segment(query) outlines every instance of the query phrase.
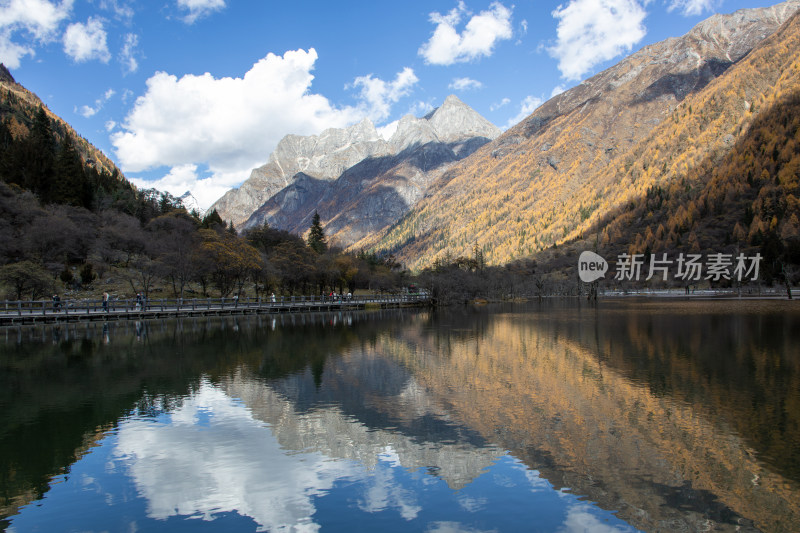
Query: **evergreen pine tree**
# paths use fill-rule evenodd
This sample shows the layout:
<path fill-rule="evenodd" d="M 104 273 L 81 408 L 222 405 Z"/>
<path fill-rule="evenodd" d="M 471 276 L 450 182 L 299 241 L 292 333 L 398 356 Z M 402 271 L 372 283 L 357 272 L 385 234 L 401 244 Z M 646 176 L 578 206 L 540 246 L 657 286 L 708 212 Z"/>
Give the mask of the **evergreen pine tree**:
<path fill-rule="evenodd" d="M 56 157 L 56 143 L 51 122 L 44 109 L 40 105 L 34 118 L 30 133 L 18 163 L 22 171 L 22 181 L 21 185 L 37 194 L 42 202 L 46 203 L 50 202 L 50 185 Z"/>
<path fill-rule="evenodd" d="M 201 227 L 205 229 L 213 229 L 218 226 L 225 226 L 221 218 L 216 209 L 213 209 L 210 213 L 206 214 L 201 223 Z"/>
<path fill-rule="evenodd" d="M 13 167 L 12 157 L 11 157 L 14 140 L 13 136 L 8 126 L 7 119 L 0 122 L 0 180 L 9 182 L 12 175 L 10 171 Z"/>
<path fill-rule="evenodd" d="M 308 241 L 308 246 L 318 254 L 324 253 L 327 249 L 326 237 L 320 221 L 320 217 L 317 211 L 315 211 L 309 233 L 307 243 Z"/>
<path fill-rule="evenodd" d="M 91 208 L 92 193 L 85 175 L 83 163 L 79 154 L 75 148 L 72 136 L 67 136 L 63 142 L 55 162 L 52 182 L 50 186 L 49 200 L 55 203 L 59 203 Z"/>

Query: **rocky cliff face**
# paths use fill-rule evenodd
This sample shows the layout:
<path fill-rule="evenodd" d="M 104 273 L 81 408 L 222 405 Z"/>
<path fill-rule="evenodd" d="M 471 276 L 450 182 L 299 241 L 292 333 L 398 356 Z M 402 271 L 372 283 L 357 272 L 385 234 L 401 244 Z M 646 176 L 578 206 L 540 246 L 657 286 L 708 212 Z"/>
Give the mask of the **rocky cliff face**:
<path fill-rule="evenodd" d="M 484 248 L 488 262 L 497 264 L 528 255 L 581 234 L 594 220 L 661 180 L 679 179 L 680 174 L 710 151 L 730 149 L 732 136 L 740 135 L 750 104 L 766 95 L 782 73 L 770 63 L 746 67 L 753 76 L 721 90 L 719 84 L 750 58 L 750 51 L 761 44 L 800 8 L 799 0 L 791 0 L 770 8 L 741 10 L 729 15 L 714 15 L 681 37 L 668 39 L 647 47 L 540 106 L 533 114 L 467 159 L 453 166 L 404 220 L 382 236 L 358 245 L 391 251 L 412 268 L 428 265 L 440 254 L 469 255 L 475 243 Z M 697 141 L 680 133 L 681 117 L 698 111 L 704 105 L 705 132 L 728 140 L 725 146 Z M 659 165 L 636 158 L 633 150 L 648 140 L 657 129 L 665 134 L 656 144 L 660 153 L 673 155 Z M 725 107 L 718 104 L 731 93 L 739 100 Z M 710 94 L 717 94 L 715 106 Z"/>
<path fill-rule="evenodd" d="M 306 136 L 288 135 L 281 140 L 266 164 L 253 170 L 249 179 L 244 182 L 240 188 L 229 191 L 208 209 L 216 209 L 224 220 L 231 220 L 238 228 L 268 199 L 295 180 L 302 174 L 323 180 L 336 179 L 343 171 L 366 158 L 383 156 L 392 153 L 390 145 L 379 135 L 370 121 L 366 119 L 346 129 L 329 129 L 318 135 Z"/>
<path fill-rule="evenodd" d="M 500 134 L 500 130 L 454 96 L 449 96 L 441 107 L 421 118 L 408 115 L 401 119 L 396 130 L 388 141 L 381 138 L 369 120 L 343 130 L 331 129 L 318 136 L 304 137 L 289 135 L 281 141 L 266 165 L 254 170 L 250 177 L 239 189 L 230 191 L 212 206 L 225 219 L 244 229 L 267 223 L 271 226 L 300 233 L 306 230 L 315 211 L 319 212 L 330 240 L 342 245 L 348 245 L 397 221 L 421 198 L 428 186 L 448 165 L 465 157 Z"/>
<path fill-rule="evenodd" d="M 304 175 L 275 195 L 257 210 L 243 226 L 245 229 L 267 223 L 271 226 L 301 234 L 309 228 L 314 211 L 318 212 L 325 225 L 325 231 L 330 243 L 346 247 L 375 232 L 383 230 L 406 214 L 422 197 L 430 184 L 452 163 L 458 160 L 458 156 L 444 143 L 430 141 L 421 145 L 414 144 L 397 155 L 365 160 L 347 170 L 336 181 L 328 182 Z"/>

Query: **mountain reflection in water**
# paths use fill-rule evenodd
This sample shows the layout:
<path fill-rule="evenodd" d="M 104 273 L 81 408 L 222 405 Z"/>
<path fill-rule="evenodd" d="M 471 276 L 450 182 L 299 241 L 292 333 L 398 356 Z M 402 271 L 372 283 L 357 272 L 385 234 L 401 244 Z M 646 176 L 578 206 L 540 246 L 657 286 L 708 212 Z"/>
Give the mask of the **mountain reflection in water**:
<path fill-rule="evenodd" d="M 121 523 L 144 530 L 201 529 L 204 524 L 227 530 L 300 530 L 370 528 L 473 531 L 531 529 L 545 531 L 697 530 L 701 529 L 791 531 L 800 520 L 800 353 L 800 309 L 791 302 L 687 302 L 626 300 L 590 306 L 567 302 L 430 311 L 401 311 L 78 325 L 2 330 L 0 362 L 0 521 L 10 531 L 44 530 L 56 523 L 66 529 L 119 530 Z"/>

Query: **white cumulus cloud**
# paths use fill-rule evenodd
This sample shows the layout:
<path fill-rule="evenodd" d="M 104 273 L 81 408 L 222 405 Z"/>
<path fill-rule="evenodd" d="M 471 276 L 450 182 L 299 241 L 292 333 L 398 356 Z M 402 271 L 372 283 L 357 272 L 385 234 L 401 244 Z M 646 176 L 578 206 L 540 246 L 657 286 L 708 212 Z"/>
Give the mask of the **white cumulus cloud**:
<path fill-rule="evenodd" d="M 188 12 L 184 19 L 186 23 L 190 24 L 194 23 L 197 19 L 207 16 L 214 12 L 224 9 L 226 4 L 224 0 L 178 0 L 177 3 L 178 7 L 183 10 Z"/>
<path fill-rule="evenodd" d="M 463 32 L 459 33 L 457 27 L 464 15 L 470 15 L 463 1 L 446 15 L 436 12 L 430 13 L 430 21 L 437 25 L 431 37 L 418 51 L 428 64 L 449 65 L 459 62 L 467 62 L 485 56 L 491 56 L 497 42 L 512 38 L 511 10 L 497 2 L 492 3 L 489 9 L 471 17 L 464 28 Z"/>
<path fill-rule="evenodd" d="M 18 44 L 12 41 L 10 36 L 0 33 L 0 61 L 8 67 L 12 69 L 18 68 L 20 66 L 22 58 L 27 55 L 31 56 L 35 55 L 34 49 L 28 46 Z"/>
<path fill-rule="evenodd" d="M 313 77 L 311 71 L 318 56 L 315 49 L 287 51 L 282 57 L 269 53 L 240 78 L 215 78 L 212 74 L 176 76 L 159 71 L 148 80 L 145 94 L 139 97 L 118 130 L 111 135 L 118 162 L 125 172 L 136 172 L 163 167 L 173 167 L 168 179 L 187 176 L 191 165 L 207 167 L 211 176 L 197 181 L 203 189 L 190 188 L 202 204 L 206 191 L 221 184 L 224 190 L 214 189 L 217 198 L 226 190 L 246 179 L 252 169 L 263 164 L 280 139 L 288 133 L 303 135 L 316 134 L 330 127 L 344 127 L 363 118 L 365 109 L 355 107 L 335 108 L 324 96 L 310 92 Z M 407 84 L 410 77 L 403 75 L 395 79 L 394 93 L 390 87 L 382 97 L 389 98 Z M 185 190 L 168 190 L 174 194 L 182 194 Z M 375 95 L 374 102 L 382 101 Z"/>
<path fill-rule="evenodd" d="M 618 526 L 606 523 L 599 517 L 592 513 L 592 507 L 582 502 L 570 506 L 567 510 L 567 516 L 559 531 L 563 531 L 567 533 L 573 533 L 590 531 L 594 533 L 622 533 L 632 530 L 628 527 L 624 526 Z"/>
<path fill-rule="evenodd" d="M 464 77 L 460 78 L 456 78 L 447 86 L 451 89 L 461 91 L 476 89 L 479 89 L 483 87 L 483 85 L 480 81 L 468 78 L 469 77 Z"/>
<path fill-rule="evenodd" d="M 68 17 L 72 7 L 72 0 L 65 0 L 59 3 L 55 3 L 45 0 L 6 0 L 0 3 L 0 28 L 5 29 L 9 28 L 29 31 L 36 39 L 45 39 L 52 35 L 63 20 Z"/>
<path fill-rule="evenodd" d="M 110 60 L 110 55 L 107 44 L 107 34 L 103 26 L 103 21 L 98 18 L 90 17 L 85 24 L 81 23 L 73 23 L 68 26 L 63 38 L 65 53 L 77 62 L 82 62 L 96 59 L 102 62 L 106 63 Z"/>
<path fill-rule="evenodd" d="M 557 42 L 548 52 L 559 61 L 559 68 L 563 77 L 569 80 L 578 80 L 596 65 L 628 51 L 645 36 L 646 30 L 643 24 L 646 12 L 642 5 L 635 0 L 571 0 L 566 6 L 559 6 L 552 14 L 558 21 Z"/>
<path fill-rule="evenodd" d="M 59 3 L 52 2 L 45 0 L 6 0 L 0 2 L 0 61 L 10 68 L 18 68 L 23 57 L 27 55 L 34 56 L 35 52 L 31 42 L 46 42 L 54 38 L 61 23 L 69 17 L 73 4 L 72 0 L 64 0 Z M 18 35 L 22 33 L 23 43 L 17 42 Z"/>
<path fill-rule="evenodd" d="M 380 122 L 389 117 L 391 106 L 401 98 L 410 94 L 413 86 L 419 81 L 412 68 L 407 67 L 398 73 L 393 81 L 387 82 L 375 77 L 371 74 L 365 76 L 357 77 L 351 85 L 355 88 L 360 88 L 359 98 L 361 99 L 365 114 L 375 122 Z"/>

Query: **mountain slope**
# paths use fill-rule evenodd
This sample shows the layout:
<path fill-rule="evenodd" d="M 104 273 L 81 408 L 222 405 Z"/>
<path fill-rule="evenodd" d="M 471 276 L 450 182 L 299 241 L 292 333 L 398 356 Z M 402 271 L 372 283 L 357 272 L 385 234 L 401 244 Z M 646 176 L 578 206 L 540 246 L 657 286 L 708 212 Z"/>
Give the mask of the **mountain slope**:
<path fill-rule="evenodd" d="M 73 140 L 85 166 L 94 168 L 100 173 L 104 172 L 110 175 L 115 174 L 122 177 L 122 174 L 113 162 L 104 154 L 76 132 L 69 124 L 49 110 L 36 95 L 17 83 L 5 66 L 0 63 L 0 121 L 6 121 L 11 134 L 18 137 L 27 135 L 31 127 L 37 110 L 41 107 L 56 126 L 56 135 L 63 139 L 64 135 L 69 135 Z"/>
<path fill-rule="evenodd" d="M 790 265 L 800 265 L 800 87 L 796 87 L 773 102 L 767 102 L 732 148 L 724 157 L 718 158 L 713 154 L 678 179 L 650 187 L 642 198 L 627 203 L 591 228 L 597 247 L 608 258 L 624 253 L 668 253 L 674 258 L 680 250 L 691 253 L 728 253 L 735 257 L 741 252 L 753 256 L 758 252 L 762 258 L 759 279 L 771 284 L 775 281 L 796 283 L 796 273 Z M 591 248 L 593 244 L 577 241 L 574 245 Z"/>
<path fill-rule="evenodd" d="M 742 10 L 728 16 L 717 15 L 701 23 L 683 37 L 671 39 L 647 47 L 578 86 L 546 102 L 528 118 L 448 171 L 411 213 L 382 236 L 358 243 L 378 251 L 391 251 L 414 269 L 448 256 L 470 255 L 476 243 L 489 263 L 500 264 L 581 235 L 596 222 L 630 200 L 643 197 L 652 185 L 678 179 L 713 152 L 725 155 L 760 106 L 796 84 L 798 22 L 794 18 L 781 34 L 759 45 L 759 53 L 747 53 L 775 31 L 800 8 L 800 2 L 793 0 L 771 8 Z"/>
<path fill-rule="evenodd" d="M 180 201 L 169 194 L 152 189 L 139 190 L 124 177 L 122 173 L 109 158 L 76 132 L 66 121 L 49 110 L 35 94 L 16 82 L 8 70 L 0 63 L 0 181 L 7 183 L 16 191 L 23 190 L 33 194 L 37 205 L 48 206 L 72 206 L 97 213 L 111 209 L 134 216 L 143 222 L 181 205 Z M 17 233 L 25 228 L 16 228 Z"/>

